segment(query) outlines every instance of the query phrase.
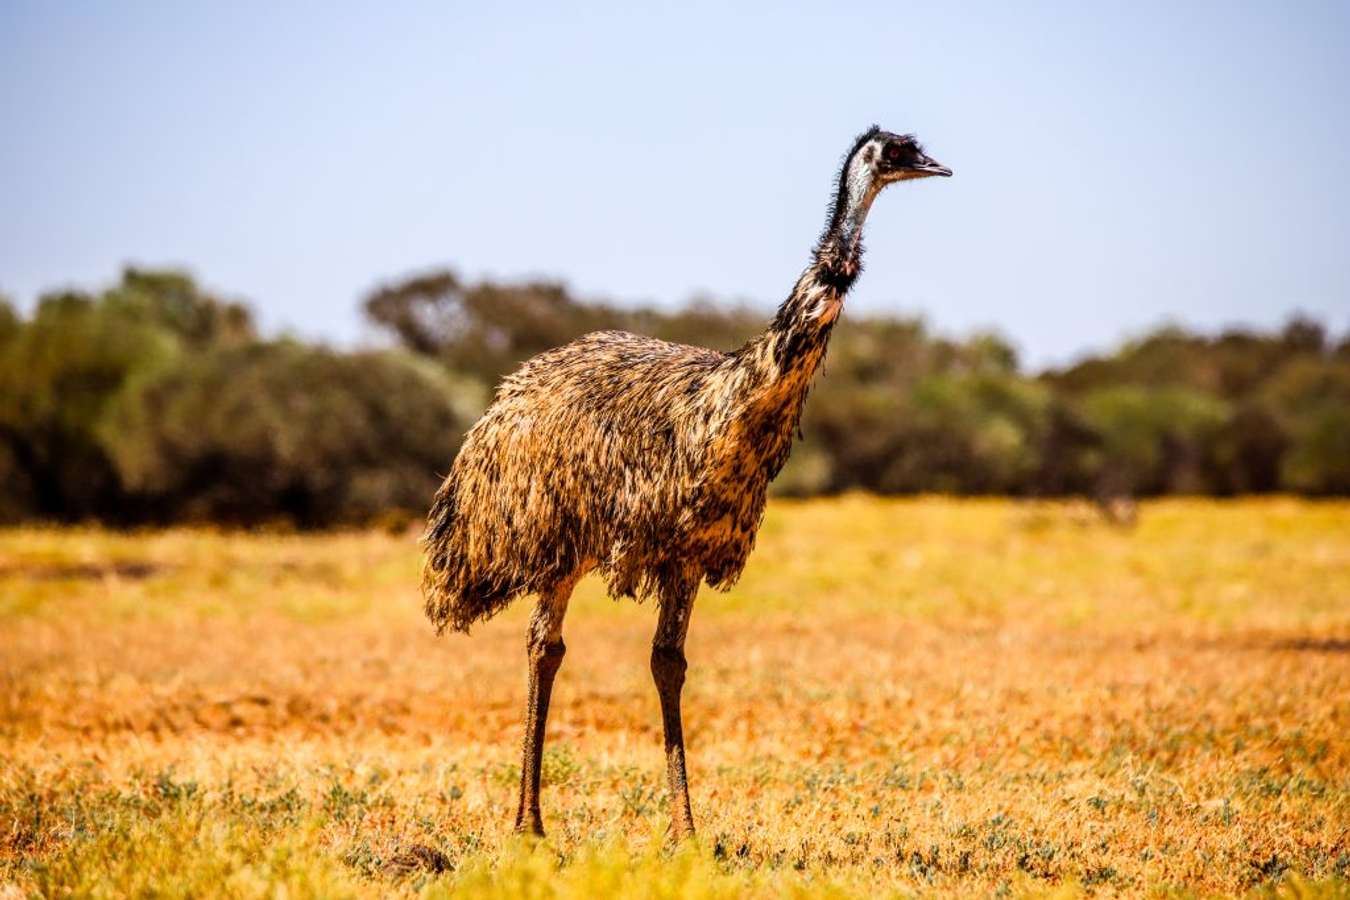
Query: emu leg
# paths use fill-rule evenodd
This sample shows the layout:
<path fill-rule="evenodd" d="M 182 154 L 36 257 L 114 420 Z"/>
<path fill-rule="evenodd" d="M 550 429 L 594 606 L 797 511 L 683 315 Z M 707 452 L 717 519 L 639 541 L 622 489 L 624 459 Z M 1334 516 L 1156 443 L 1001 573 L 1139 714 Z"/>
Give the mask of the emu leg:
<path fill-rule="evenodd" d="M 565 653 L 565 644 L 560 639 L 555 643 L 530 647 L 529 654 L 530 669 L 519 803 L 514 827 L 517 833 L 530 833 L 540 836 L 544 835 L 539 798 L 543 747 L 548 710 L 554 678 Z"/>
<path fill-rule="evenodd" d="M 661 704 L 669 791 L 671 803 L 671 836 L 677 841 L 692 837 L 694 829 L 689 797 L 681 712 L 681 694 L 687 668 L 687 662 L 683 651 L 694 592 L 691 588 L 663 600 L 651 657 L 651 668 Z"/>
<path fill-rule="evenodd" d="M 561 627 L 571 590 L 570 583 L 566 588 L 542 595 L 532 618 L 528 640 L 529 677 L 525 729 L 523 741 L 521 782 L 518 809 L 514 827 L 516 832 L 544 836 L 539 797 L 542 757 L 546 724 L 553 683 L 566 651 L 565 645 L 561 638 Z"/>

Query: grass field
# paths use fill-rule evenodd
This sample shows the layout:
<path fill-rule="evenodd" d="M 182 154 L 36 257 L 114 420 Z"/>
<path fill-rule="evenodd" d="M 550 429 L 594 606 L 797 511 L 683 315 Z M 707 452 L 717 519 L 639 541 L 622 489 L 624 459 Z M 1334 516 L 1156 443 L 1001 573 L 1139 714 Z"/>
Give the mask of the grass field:
<path fill-rule="evenodd" d="M 311 536 L 180 531 L 127 536 L 94 530 L 0 531 L 0 896 L 438 896 L 783 895 L 1227 894 L 1271 890 L 1294 896 L 1350 896 L 1350 504 L 1274 501 L 1145 503 L 1134 530 L 1113 529 L 1072 505 L 851 498 L 773 505 L 744 580 L 730 595 L 704 591 L 695 608 L 684 702 L 698 843 L 673 852 L 662 848 L 666 816 L 659 713 L 646 662 L 654 609 L 605 599 L 598 582 L 581 586 L 565 628 L 569 651 L 554 694 L 545 764 L 545 843 L 511 838 L 524 687 L 523 602 L 469 636 L 434 637 L 420 615 L 415 542 L 377 532 Z"/>

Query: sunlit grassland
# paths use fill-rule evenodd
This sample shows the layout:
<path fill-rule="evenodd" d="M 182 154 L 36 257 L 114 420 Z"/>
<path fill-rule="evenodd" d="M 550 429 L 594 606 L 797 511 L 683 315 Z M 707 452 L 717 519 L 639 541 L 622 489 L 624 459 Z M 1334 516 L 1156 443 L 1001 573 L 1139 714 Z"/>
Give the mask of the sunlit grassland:
<path fill-rule="evenodd" d="M 582 583 L 565 628 L 569 650 L 555 691 L 545 768 L 545 844 L 510 839 L 524 686 L 524 601 L 471 635 L 436 639 L 421 618 L 413 538 L 372 532 L 315 535 L 29 529 L 0 532 L 0 886 L 52 895 L 443 895 L 770 894 L 1235 893 L 1264 888 L 1345 897 L 1350 869 L 1350 504 L 1282 499 L 1228 502 L 1173 500 L 1144 504 L 1136 528 L 1113 528 L 1076 504 L 851 498 L 772 505 L 746 577 L 730 594 L 702 593 L 691 630 L 685 703 L 698 843 L 673 854 L 664 848 L 665 798 L 657 705 L 646 658 L 654 609 L 607 600 L 599 582 Z"/>

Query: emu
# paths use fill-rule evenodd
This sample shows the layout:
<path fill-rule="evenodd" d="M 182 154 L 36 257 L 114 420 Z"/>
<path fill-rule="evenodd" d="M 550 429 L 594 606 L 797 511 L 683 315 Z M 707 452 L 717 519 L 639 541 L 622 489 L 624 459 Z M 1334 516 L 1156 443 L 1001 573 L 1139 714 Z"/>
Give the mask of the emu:
<path fill-rule="evenodd" d="M 894 182 L 952 173 L 926 155 L 915 138 L 872 127 L 856 139 L 841 166 L 828 219 L 811 261 L 765 331 L 729 354 L 610 330 L 591 334 L 530 359 L 502 382 L 491 405 L 469 432 L 428 514 L 422 584 L 426 614 L 438 630 L 463 630 L 492 616 L 521 594 L 538 595 L 527 636 L 528 690 L 516 831 L 543 835 L 539 797 L 541 760 L 552 685 L 565 653 L 562 626 L 574 585 L 592 569 L 604 577 L 611 597 L 657 598 L 659 615 L 649 660 L 661 707 L 671 806 L 670 832 L 676 840 L 693 835 L 680 703 L 687 665 L 683 647 L 699 583 L 726 590 L 741 575 L 762 519 L 768 486 L 788 457 L 809 388 L 846 295 L 860 271 L 863 223 L 879 191 Z"/>

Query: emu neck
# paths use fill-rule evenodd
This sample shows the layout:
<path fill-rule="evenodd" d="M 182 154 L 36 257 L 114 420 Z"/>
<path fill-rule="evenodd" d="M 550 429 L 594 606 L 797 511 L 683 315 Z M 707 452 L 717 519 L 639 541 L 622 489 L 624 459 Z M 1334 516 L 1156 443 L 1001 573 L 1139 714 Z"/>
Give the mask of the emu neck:
<path fill-rule="evenodd" d="M 743 358 L 756 367 L 764 383 L 799 388 L 803 398 L 813 374 L 823 358 L 833 326 L 841 310 L 844 298 L 861 270 L 863 224 L 881 187 L 874 182 L 869 164 L 856 152 L 845 162 L 826 228 L 814 250 L 812 263 L 802 274 L 765 332 L 742 350 Z"/>

